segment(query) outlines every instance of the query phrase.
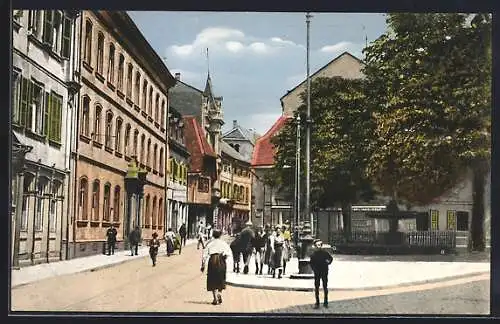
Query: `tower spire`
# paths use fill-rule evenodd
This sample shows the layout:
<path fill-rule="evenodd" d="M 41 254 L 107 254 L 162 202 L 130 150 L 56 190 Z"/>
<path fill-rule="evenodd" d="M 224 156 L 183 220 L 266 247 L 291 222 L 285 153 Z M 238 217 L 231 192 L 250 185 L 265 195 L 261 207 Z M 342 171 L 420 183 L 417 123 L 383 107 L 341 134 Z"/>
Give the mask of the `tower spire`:
<path fill-rule="evenodd" d="M 209 63 L 209 50 L 207 46 L 206 51 L 207 67 L 207 73 L 208 77 L 210 76 Z"/>
<path fill-rule="evenodd" d="M 365 49 L 368 45 L 367 44 L 368 40 L 366 30 L 365 25 L 362 25 L 362 28 L 365 35 Z"/>

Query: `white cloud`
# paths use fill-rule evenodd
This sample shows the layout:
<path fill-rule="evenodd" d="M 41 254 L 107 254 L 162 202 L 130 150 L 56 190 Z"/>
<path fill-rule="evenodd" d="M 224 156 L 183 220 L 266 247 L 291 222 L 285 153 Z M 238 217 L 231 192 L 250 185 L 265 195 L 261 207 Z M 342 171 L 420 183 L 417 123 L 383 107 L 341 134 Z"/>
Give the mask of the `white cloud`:
<path fill-rule="evenodd" d="M 195 56 L 198 57 L 205 54 L 206 48 L 209 48 L 210 53 L 218 54 L 224 52 L 231 54 L 242 53 L 251 53 L 260 55 L 267 54 L 273 54 L 283 48 L 288 47 L 303 48 L 303 46 L 297 44 L 292 41 L 277 37 L 272 37 L 265 39 L 246 35 L 241 31 L 236 29 L 224 27 L 210 27 L 202 30 L 190 44 L 181 44 L 173 45 L 168 48 L 169 52 L 178 57 L 187 58 Z"/>
<path fill-rule="evenodd" d="M 263 135 L 267 132 L 278 119 L 281 115 L 281 113 L 257 113 L 249 116 L 249 120 L 246 123 L 249 125 L 254 125 L 255 130 L 258 134 Z"/>
<path fill-rule="evenodd" d="M 337 43 L 338 44 L 323 46 L 320 50 L 321 52 L 330 53 L 334 53 L 346 51 L 354 45 L 353 43 L 344 41 Z"/>

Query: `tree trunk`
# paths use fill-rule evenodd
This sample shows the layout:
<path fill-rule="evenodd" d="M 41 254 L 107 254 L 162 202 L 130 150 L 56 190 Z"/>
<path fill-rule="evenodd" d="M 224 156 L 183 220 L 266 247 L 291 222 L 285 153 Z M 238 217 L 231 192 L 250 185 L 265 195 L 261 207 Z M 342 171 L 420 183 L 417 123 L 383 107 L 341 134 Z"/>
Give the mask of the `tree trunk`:
<path fill-rule="evenodd" d="M 341 205 L 342 212 L 343 228 L 344 238 L 345 236 L 346 241 L 350 241 L 351 237 L 351 211 L 352 207 L 351 203 L 345 202 L 344 201 Z"/>
<path fill-rule="evenodd" d="M 473 195 L 472 218 L 470 230 L 472 249 L 474 251 L 485 251 L 484 223 L 484 195 L 486 180 L 486 176 L 488 172 L 488 162 L 483 160 L 473 163 Z"/>

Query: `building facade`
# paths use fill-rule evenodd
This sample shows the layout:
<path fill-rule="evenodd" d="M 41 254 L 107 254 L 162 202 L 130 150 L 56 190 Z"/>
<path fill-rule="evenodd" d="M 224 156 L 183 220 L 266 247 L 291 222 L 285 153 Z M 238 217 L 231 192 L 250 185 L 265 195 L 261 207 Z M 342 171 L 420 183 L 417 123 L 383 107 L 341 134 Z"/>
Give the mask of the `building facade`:
<path fill-rule="evenodd" d="M 259 136 L 253 129 L 247 129 L 238 124 L 237 120 L 233 120 L 233 128 L 222 136 L 222 140 L 229 144 L 232 148 L 242 155 L 246 160 L 251 161 L 255 143 Z"/>
<path fill-rule="evenodd" d="M 167 210 L 168 218 L 167 229 L 171 228 L 176 232 L 184 222 L 188 228 L 188 210 L 189 208 L 187 198 L 187 184 L 189 165 L 189 159 L 190 155 L 185 143 L 184 121 L 181 114 L 172 107 L 169 107 L 168 122 L 169 126 L 168 133 L 168 153 L 168 175 L 167 198 Z"/>
<path fill-rule="evenodd" d="M 220 173 L 221 195 L 217 218 L 214 222 L 215 226 L 227 233 L 234 233 L 239 232 L 244 225 L 250 218 L 252 183 L 252 175 L 250 167 L 250 161 L 239 153 L 225 141 L 221 141 L 221 151 L 222 169 Z"/>
<path fill-rule="evenodd" d="M 137 226 L 141 227 L 143 240 L 149 238 L 153 231 L 163 231 L 166 221 L 165 216 L 166 171 L 168 91 L 175 83 L 175 79 L 143 36 L 125 11 L 83 11 L 80 21 L 80 40 L 79 44 L 80 64 L 78 68 L 82 86 L 78 98 L 78 112 L 75 117 L 75 135 L 72 188 L 72 197 L 74 221 L 69 231 L 72 245 L 71 256 L 79 256 L 100 253 L 106 239 L 105 232 L 112 223 L 118 230 L 118 246 L 122 246 L 131 229 Z M 136 162 L 141 171 L 147 174 L 143 190 L 135 192 L 127 192 L 125 177 L 132 162 Z"/>
<path fill-rule="evenodd" d="M 75 72 L 75 50 L 78 37 L 75 25 L 78 15 L 78 11 L 50 10 L 13 10 L 12 63 L 12 113 L 11 117 L 14 159 L 13 165 L 17 165 L 12 180 L 12 260 L 14 265 L 20 266 L 61 260 L 66 258 L 67 228 L 69 205 L 68 197 L 69 177 L 70 138 L 72 134 L 71 116 L 75 108 L 75 94 L 78 88 Z M 25 159 L 18 160 L 20 151 Z"/>

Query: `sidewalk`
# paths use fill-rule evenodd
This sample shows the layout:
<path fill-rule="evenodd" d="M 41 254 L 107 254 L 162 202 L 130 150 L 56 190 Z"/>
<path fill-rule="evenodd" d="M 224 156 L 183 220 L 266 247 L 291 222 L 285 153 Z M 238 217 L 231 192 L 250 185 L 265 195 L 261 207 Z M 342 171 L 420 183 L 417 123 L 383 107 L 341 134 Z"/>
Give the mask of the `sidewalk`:
<path fill-rule="evenodd" d="M 21 268 L 18 270 L 11 270 L 11 288 L 16 287 L 52 277 L 65 275 L 88 271 L 92 271 L 116 265 L 139 258 L 149 257 L 149 248 L 143 244 L 138 250 L 138 256 L 130 256 L 130 250 L 123 250 L 115 251 L 114 255 L 109 256 L 101 254 L 50 263 L 45 263 Z M 188 239 L 185 246 L 196 244 L 197 239 Z M 165 253 L 165 245 L 164 242 L 160 248 L 159 253 Z"/>
<path fill-rule="evenodd" d="M 394 287 L 398 287 L 456 279 L 490 272 L 490 262 L 440 262 L 390 261 L 375 261 L 343 260 L 334 255 L 334 260 L 330 268 L 328 279 L 329 290 L 343 291 L 364 290 L 370 290 Z M 232 273 L 233 266 L 232 260 L 228 260 L 227 284 L 233 286 L 274 290 L 312 291 L 314 286 L 313 279 L 291 279 L 290 274 L 298 273 L 298 262 L 296 258 L 291 259 L 286 268 L 286 275 L 281 279 L 273 278 L 267 274 L 267 266 L 264 265 L 263 275 L 255 275 L 255 265 L 253 257 L 249 266 L 249 274 Z M 240 264 L 240 272 L 244 268 Z"/>

